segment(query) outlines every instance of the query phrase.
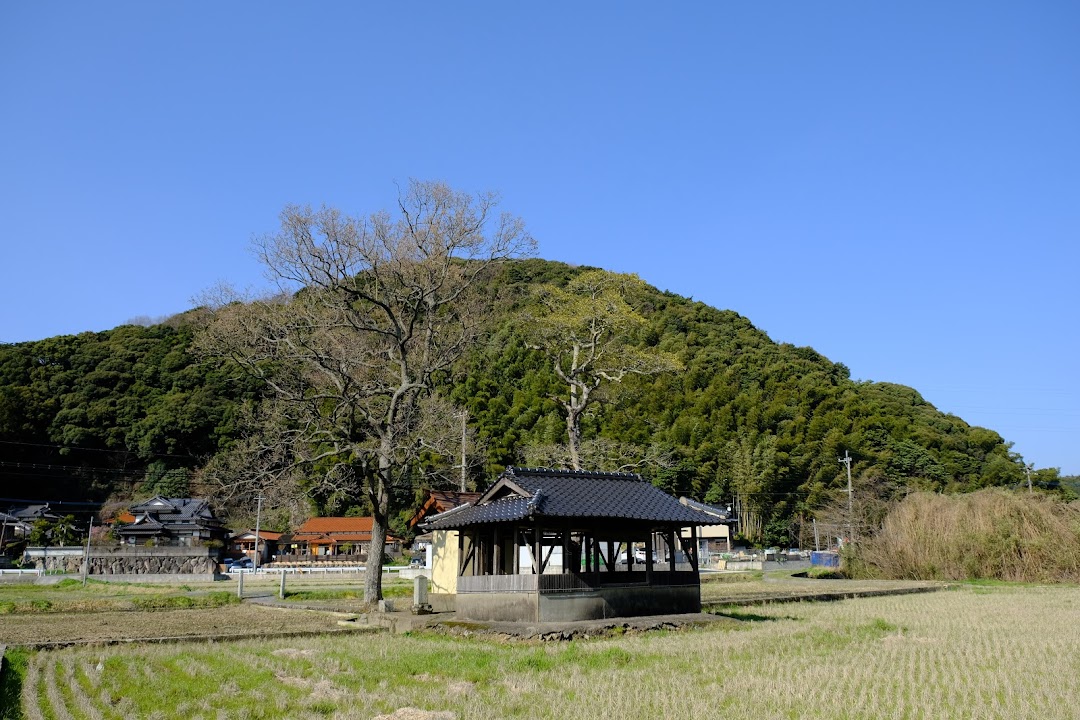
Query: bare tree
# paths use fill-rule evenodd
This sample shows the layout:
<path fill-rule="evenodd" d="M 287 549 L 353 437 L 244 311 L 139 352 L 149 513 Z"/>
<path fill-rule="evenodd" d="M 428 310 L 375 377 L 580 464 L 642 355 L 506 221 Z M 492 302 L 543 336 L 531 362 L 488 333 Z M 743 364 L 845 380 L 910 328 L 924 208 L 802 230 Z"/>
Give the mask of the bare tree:
<path fill-rule="evenodd" d="M 820 530 L 830 538 L 844 538 L 844 543 L 857 543 L 876 534 L 889 511 L 907 493 L 898 483 L 889 480 L 872 471 L 864 471 L 854 476 L 852 494 L 849 498 L 844 482 L 838 481 L 839 486 L 833 489 L 827 502 L 815 511 L 815 519 Z"/>
<path fill-rule="evenodd" d="M 611 440 L 606 438 L 595 438 L 582 441 L 579 450 L 579 458 L 583 463 L 593 467 L 616 472 L 641 472 L 647 469 L 671 469 L 677 466 L 679 460 L 673 451 L 658 444 L 644 446 Z M 534 467 L 549 467 L 554 468 L 565 467 L 572 462 L 569 445 L 565 444 L 542 444 L 526 446 L 522 452 L 525 464 Z"/>
<path fill-rule="evenodd" d="M 554 398 L 565 411 L 570 463 L 574 469 L 582 470 L 581 435 L 581 419 L 602 383 L 619 383 L 629 374 L 649 375 L 676 369 L 681 365 L 675 355 L 657 349 L 637 347 L 630 342 L 633 331 L 645 324 L 645 320 L 626 299 L 645 285 L 636 275 L 611 273 L 601 270 L 588 270 L 574 277 L 564 288 L 548 285 L 538 289 L 534 308 L 526 312 L 529 346 L 544 353 L 551 362 L 555 373 L 566 385 L 566 395 Z"/>
<path fill-rule="evenodd" d="M 365 599 L 370 603 L 381 597 L 382 550 L 394 505 L 393 489 L 414 479 L 423 449 L 454 428 L 433 428 L 429 422 L 434 378 L 446 371 L 476 337 L 488 298 L 480 280 L 494 263 L 533 252 L 536 245 L 519 218 L 495 212 L 497 199 L 493 194 L 468 195 L 438 183 L 412 182 L 399 198 L 396 213 L 378 212 L 365 219 L 349 217 L 332 208 L 287 207 L 281 214 L 281 231 L 255 240 L 255 248 L 271 279 L 279 285 L 280 295 L 255 302 L 229 304 L 220 308 L 200 339 L 200 348 L 228 357 L 264 382 L 279 409 L 281 434 L 306 472 L 342 487 L 359 487 L 371 506 L 374 519 L 365 584 Z"/>

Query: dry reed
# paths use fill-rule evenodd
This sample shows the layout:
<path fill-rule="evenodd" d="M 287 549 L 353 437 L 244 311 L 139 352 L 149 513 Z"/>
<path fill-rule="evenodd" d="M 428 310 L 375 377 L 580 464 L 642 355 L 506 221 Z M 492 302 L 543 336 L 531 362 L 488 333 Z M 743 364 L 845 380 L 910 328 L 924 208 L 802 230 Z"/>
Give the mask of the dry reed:
<path fill-rule="evenodd" d="M 899 579 L 942 580 L 991 579 L 1022 582 L 1080 582 L 1080 506 L 1038 494 L 1016 493 L 998 489 L 987 489 L 973 493 L 949 496 L 926 493 L 909 495 L 889 513 L 878 534 L 859 543 L 852 565 L 856 574 Z"/>

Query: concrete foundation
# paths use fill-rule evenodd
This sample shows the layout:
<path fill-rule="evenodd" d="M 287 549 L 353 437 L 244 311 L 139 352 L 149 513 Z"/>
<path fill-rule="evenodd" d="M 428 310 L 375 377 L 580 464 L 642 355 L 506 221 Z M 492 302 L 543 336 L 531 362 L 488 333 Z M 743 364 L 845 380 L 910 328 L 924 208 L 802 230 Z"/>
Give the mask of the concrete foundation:
<path fill-rule="evenodd" d="M 433 612 L 440 613 L 451 613 L 456 611 L 456 594 L 448 593 L 437 593 L 429 592 L 428 597 L 428 601 L 432 608 Z"/>
<path fill-rule="evenodd" d="M 457 595 L 454 610 L 460 619 L 496 622 L 566 622 L 652 615 L 698 613 L 701 607 L 699 586 L 665 587 L 601 588 L 593 590 L 556 593 L 521 592 L 517 593 L 465 593 Z"/>

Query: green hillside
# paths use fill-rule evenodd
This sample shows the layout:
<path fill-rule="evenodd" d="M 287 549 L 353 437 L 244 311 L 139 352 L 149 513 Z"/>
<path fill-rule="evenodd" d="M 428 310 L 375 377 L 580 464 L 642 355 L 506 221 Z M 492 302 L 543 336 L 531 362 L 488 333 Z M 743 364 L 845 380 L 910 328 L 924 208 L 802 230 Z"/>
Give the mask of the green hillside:
<path fill-rule="evenodd" d="M 650 288 L 630 300 L 646 321 L 627 342 L 671 352 L 682 362 L 682 370 L 653 376 L 632 376 L 609 388 L 583 421 L 583 435 L 606 464 L 636 469 L 667 490 L 725 504 L 735 502 L 767 540 L 787 542 L 791 518 L 805 517 L 836 498 L 836 490 L 847 483 L 837 458 L 849 451 L 857 479 L 883 496 L 905 487 L 963 492 L 987 486 L 1013 486 L 1025 481 L 1022 463 L 995 431 L 971 426 L 958 417 L 940 413 L 913 389 L 895 384 L 852 381 L 845 365 L 832 362 L 811 349 L 776 343 L 739 314 Z M 196 471 L 232 442 L 239 405 L 258 402 L 260 387 L 222 362 L 197 359 L 189 350 L 202 319 L 195 310 L 150 328 L 133 326 L 0 347 L 0 496 L 105 500 L 112 494 L 172 492 L 186 488 Z M 562 389 L 545 359 L 527 346 L 519 313 L 539 283 L 563 284 L 582 269 L 537 259 L 506 264 L 492 285 L 504 299 L 491 318 L 487 339 L 467 354 L 452 377 L 443 378 L 445 393 L 468 410 L 470 425 L 483 441 L 483 454 L 471 470 L 471 482 L 482 487 L 502 466 L 544 456 L 545 449 L 565 441 L 565 424 L 555 397 Z M 1054 471 L 1041 471 L 1041 480 L 1057 480 Z"/>

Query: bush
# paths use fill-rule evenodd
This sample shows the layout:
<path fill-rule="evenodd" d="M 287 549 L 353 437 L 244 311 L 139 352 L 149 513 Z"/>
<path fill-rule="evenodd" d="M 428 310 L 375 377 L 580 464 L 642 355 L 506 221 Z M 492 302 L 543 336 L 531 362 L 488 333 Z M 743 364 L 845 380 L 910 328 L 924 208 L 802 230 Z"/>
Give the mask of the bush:
<path fill-rule="evenodd" d="M 1063 502 L 1048 496 L 987 489 L 968 494 L 947 496 L 930 493 L 914 493 L 897 505 L 886 517 L 879 533 L 857 544 L 847 569 L 854 575 L 903 579 L 946 580 L 990 579 L 1019 582 L 1080 582 L 1080 504 Z"/>

